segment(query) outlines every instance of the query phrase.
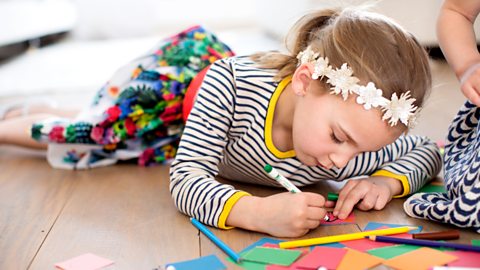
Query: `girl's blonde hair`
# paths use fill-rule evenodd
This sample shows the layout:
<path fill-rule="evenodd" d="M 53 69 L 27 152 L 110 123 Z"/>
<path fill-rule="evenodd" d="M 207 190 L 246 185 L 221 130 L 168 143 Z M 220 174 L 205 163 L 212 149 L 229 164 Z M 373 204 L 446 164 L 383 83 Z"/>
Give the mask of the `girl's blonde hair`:
<path fill-rule="evenodd" d="M 360 79 L 361 83 L 374 82 L 377 88 L 382 89 L 384 97 L 390 98 L 394 92 L 399 95 L 410 90 L 412 97 L 416 99 L 414 105 L 421 107 L 431 88 L 431 73 L 426 52 L 414 37 L 390 19 L 382 15 L 358 9 L 329 9 L 314 12 L 304 16 L 297 22 L 287 36 L 287 47 L 291 54 L 285 54 L 278 52 L 257 53 L 251 58 L 262 67 L 277 69 L 276 79 L 280 80 L 294 73 L 299 63 L 297 55 L 309 46 L 322 57 L 328 57 L 330 64 L 338 69 L 345 62 L 354 72 L 354 76 Z"/>

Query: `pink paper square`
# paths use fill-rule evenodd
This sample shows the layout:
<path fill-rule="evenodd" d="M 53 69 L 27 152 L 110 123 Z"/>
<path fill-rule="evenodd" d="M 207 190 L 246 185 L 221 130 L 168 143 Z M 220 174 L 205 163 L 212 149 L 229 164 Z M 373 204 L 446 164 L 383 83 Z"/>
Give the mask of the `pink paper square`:
<path fill-rule="evenodd" d="M 446 251 L 444 252 L 455 256 L 459 259 L 448 264 L 448 266 L 463 267 L 480 268 L 480 261 L 479 254 L 478 252 L 458 251 Z"/>
<path fill-rule="evenodd" d="M 55 267 L 60 268 L 66 270 L 93 270 L 100 269 L 106 266 L 113 264 L 114 262 L 110 260 L 106 259 L 90 253 L 87 253 L 59 263 L 55 264 Z"/>
<path fill-rule="evenodd" d="M 358 251 L 365 252 L 371 249 L 379 248 L 389 246 L 397 245 L 397 244 L 381 242 L 377 242 L 367 239 L 359 239 L 357 240 L 353 240 L 341 242 L 339 242 L 349 248 L 354 249 Z M 413 235 L 406 233 L 400 233 L 402 234 L 398 234 L 388 235 L 391 237 L 404 238 L 411 239 Z M 380 229 L 387 229 L 390 227 L 384 226 L 377 228 Z"/>
<path fill-rule="evenodd" d="M 320 225 L 333 225 L 350 224 L 355 223 L 355 216 L 353 211 L 344 219 L 338 219 L 334 216 L 333 216 L 332 212 L 328 212 L 327 215 L 329 216 L 330 220 L 330 221 L 321 220 Z"/>
<path fill-rule="evenodd" d="M 308 254 L 303 257 L 295 263 L 298 268 L 317 269 L 322 266 L 328 269 L 336 269 L 338 265 L 348 250 L 343 248 L 338 248 L 323 246 L 317 246 Z"/>

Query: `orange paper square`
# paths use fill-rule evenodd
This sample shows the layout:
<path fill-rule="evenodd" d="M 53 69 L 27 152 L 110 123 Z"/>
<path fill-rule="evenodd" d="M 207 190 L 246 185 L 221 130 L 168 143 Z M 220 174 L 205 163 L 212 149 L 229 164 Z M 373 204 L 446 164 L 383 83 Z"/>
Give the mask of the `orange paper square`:
<path fill-rule="evenodd" d="M 338 266 L 337 270 L 361 270 L 370 268 L 375 266 L 383 262 L 384 260 L 375 256 L 365 253 L 352 249 L 348 249 L 348 252 L 347 252 Z"/>
<path fill-rule="evenodd" d="M 454 261 L 457 260 L 457 257 L 438 250 L 425 247 L 423 247 L 410 252 L 409 252 L 388 260 L 383 264 L 400 270 L 404 269 L 407 270 L 425 270 L 429 269 L 434 266 L 441 266 Z"/>

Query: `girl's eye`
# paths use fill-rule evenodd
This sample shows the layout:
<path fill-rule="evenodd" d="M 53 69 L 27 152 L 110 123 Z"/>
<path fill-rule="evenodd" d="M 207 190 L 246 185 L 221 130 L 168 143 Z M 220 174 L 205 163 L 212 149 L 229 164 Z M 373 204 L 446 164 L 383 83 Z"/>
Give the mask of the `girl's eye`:
<path fill-rule="evenodd" d="M 340 144 L 344 142 L 342 141 L 336 137 L 334 133 L 332 131 L 331 135 L 332 141 L 333 141 L 337 144 Z"/>

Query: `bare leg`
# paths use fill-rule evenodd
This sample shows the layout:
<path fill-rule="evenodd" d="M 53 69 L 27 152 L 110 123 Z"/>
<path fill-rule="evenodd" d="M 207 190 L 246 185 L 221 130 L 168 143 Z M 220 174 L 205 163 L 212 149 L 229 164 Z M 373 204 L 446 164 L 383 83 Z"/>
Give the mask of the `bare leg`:
<path fill-rule="evenodd" d="M 31 138 L 30 129 L 34 123 L 51 117 L 55 117 L 57 115 L 47 114 L 33 114 L 30 115 L 12 118 L 6 120 L 0 121 L 0 144 L 6 144 L 13 145 L 35 149 L 46 149 L 47 145 L 43 143 L 40 143 Z"/>
<path fill-rule="evenodd" d="M 47 105 L 31 105 L 28 109 L 27 115 L 40 114 L 49 114 L 54 115 L 58 117 L 69 118 L 73 118 L 79 114 L 80 110 L 76 109 L 54 108 Z M 9 111 L 5 114 L 4 120 L 15 118 L 22 116 L 23 116 L 24 112 L 24 110 L 20 108 L 16 109 L 13 109 Z"/>

